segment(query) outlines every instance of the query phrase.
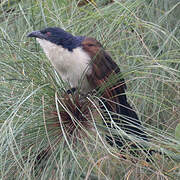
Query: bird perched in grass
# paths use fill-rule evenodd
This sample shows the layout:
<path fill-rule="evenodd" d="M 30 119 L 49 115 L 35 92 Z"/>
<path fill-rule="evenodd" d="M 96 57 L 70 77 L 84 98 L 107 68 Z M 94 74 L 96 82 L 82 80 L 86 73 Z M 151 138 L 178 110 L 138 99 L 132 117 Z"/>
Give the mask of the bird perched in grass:
<path fill-rule="evenodd" d="M 71 91 L 77 91 L 78 88 L 80 93 L 85 95 L 95 89 L 97 90 L 104 87 L 99 103 L 104 115 L 105 123 L 107 127 L 112 128 L 118 127 L 125 131 L 125 132 L 143 140 L 147 140 L 147 136 L 143 129 L 141 122 L 135 112 L 129 104 L 125 93 L 126 87 L 125 81 L 120 75 L 120 70 L 117 64 L 112 60 L 111 56 L 107 53 L 103 47 L 100 42 L 93 38 L 84 36 L 74 36 L 60 28 L 56 27 L 50 27 L 42 30 L 34 31 L 28 34 L 28 37 L 35 37 L 38 42 L 44 51 L 46 55 L 52 64 L 63 80 L 69 83 L 72 89 Z M 120 147 L 123 145 L 123 141 L 120 135 L 113 135 L 111 136 L 107 135 L 106 139 L 109 144 L 113 146 L 114 144 Z M 111 113 L 111 117 L 109 117 L 109 112 Z M 112 83 L 110 82 L 112 79 Z"/>

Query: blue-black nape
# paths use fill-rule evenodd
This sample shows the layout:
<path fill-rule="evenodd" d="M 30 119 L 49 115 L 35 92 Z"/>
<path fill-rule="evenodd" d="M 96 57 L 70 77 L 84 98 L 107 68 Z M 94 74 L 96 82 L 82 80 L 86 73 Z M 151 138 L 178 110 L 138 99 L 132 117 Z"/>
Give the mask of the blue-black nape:
<path fill-rule="evenodd" d="M 67 32 L 60 28 L 56 27 L 49 27 L 47 28 L 46 28 L 40 31 L 40 32 L 46 36 L 46 38 L 45 39 L 57 45 L 61 45 L 64 48 L 68 49 L 69 51 L 73 51 L 73 49 L 78 47 L 81 46 L 81 42 L 83 41 L 85 37 L 81 36 L 74 36 L 71 34 Z"/>

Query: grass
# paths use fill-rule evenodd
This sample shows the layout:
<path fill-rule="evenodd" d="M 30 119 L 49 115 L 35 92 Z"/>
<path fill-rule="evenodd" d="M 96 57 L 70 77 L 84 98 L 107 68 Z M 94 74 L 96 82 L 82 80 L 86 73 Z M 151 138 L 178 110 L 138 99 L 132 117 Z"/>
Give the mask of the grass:
<path fill-rule="evenodd" d="M 112 4 L 96 0 L 97 6 L 90 4 L 78 8 L 76 1 L 60 1 L 56 0 L 38 1 L 15 1 L 0 1 L 0 129 L 0 179 L 118 179 L 179 179 L 180 143 L 179 135 L 175 136 L 175 130 L 180 118 L 179 107 L 180 61 L 180 31 L 179 10 L 180 4 L 178 0 L 145 1 L 141 0 L 116 1 Z M 90 96 L 88 100 L 90 108 L 90 115 L 92 130 L 85 125 L 79 124 L 82 128 L 83 137 L 76 136 L 79 131 L 75 132 L 76 142 L 72 141 L 75 137 L 70 137 L 63 126 L 55 126 L 59 120 L 59 116 L 63 106 L 65 110 L 69 112 L 67 105 L 61 101 L 61 97 L 67 85 L 62 82 L 35 41 L 26 38 L 27 33 L 48 26 L 59 26 L 74 34 L 94 37 L 101 42 L 119 66 L 122 72 L 122 76 L 126 79 L 128 100 L 136 111 L 151 139 L 147 146 L 167 153 L 161 155 L 157 153 L 151 157 L 153 161 L 147 163 L 143 153 L 137 156 L 130 154 L 128 148 L 123 151 L 109 146 L 105 140 L 104 136 L 107 131 L 102 122 L 100 113 L 91 110 L 98 109 L 95 101 L 99 96 Z M 44 153 L 47 158 L 43 158 L 39 164 L 35 161 L 42 157 Z M 127 138 L 120 129 L 114 132 L 122 135 Z M 128 137 L 133 141 L 133 137 Z"/>

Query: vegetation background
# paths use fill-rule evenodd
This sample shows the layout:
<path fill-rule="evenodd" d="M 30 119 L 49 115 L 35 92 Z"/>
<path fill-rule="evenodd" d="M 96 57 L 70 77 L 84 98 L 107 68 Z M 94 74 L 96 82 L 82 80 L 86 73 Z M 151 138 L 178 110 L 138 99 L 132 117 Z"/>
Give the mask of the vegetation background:
<path fill-rule="evenodd" d="M 74 180 L 83 179 L 91 180 L 146 179 L 180 179 L 180 52 L 180 0 L 95 0 L 80 6 L 79 1 L 67 0 L 0 0 L 0 7 L 0 179 L 61 179 L 65 180 L 70 179 Z M 89 132 L 87 137 L 82 138 L 74 144 L 65 135 L 60 138 L 59 132 L 64 130 L 56 127 L 49 130 L 48 126 L 51 122 L 51 117 L 47 116 L 57 108 L 58 103 L 57 92 L 61 93 L 64 86 L 42 51 L 34 40 L 27 39 L 27 34 L 33 30 L 38 30 L 48 26 L 57 26 L 65 29 L 73 34 L 91 36 L 99 40 L 110 53 L 120 68 L 128 86 L 127 94 L 128 100 L 135 110 L 142 121 L 146 131 L 151 138 L 147 146 L 163 152 L 154 154 L 149 162 L 145 162 L 146 154 L 135 156 L 127 150 L 119 150 L 115 147 L 110 147 L 104 139 L 105 132 L 97 114 L 92 115 L 95 133 Z M 46 155 L 39 164 L 35 163 L 41 153 Z"/>

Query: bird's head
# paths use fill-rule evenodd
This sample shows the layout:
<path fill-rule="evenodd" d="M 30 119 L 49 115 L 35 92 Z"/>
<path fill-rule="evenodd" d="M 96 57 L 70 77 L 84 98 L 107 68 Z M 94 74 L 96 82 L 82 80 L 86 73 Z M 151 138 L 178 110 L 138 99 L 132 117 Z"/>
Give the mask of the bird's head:
<path fill-rule="evenodd" d="M 34 31 L 28 34 L 28 37 L 35 37 L 44 51 L 46 55 L 59 74 L 63 80 L 69 83 L 72 88 L 77 88 L 81 82 L 82 86 L 82 89 L 88 89 L 83 91 L 88 91 L 89 89 L 88 84 L 86 81 L 86 74 L 91 74 L 92 68 L 92 60 L 97 58 L 97 55 L 100 50 L 102 46 L 101 45 L 98 41 L 93 38 L 82 36 L 74 36 L 60 28 L 56 27 L 50 27 L 42 30 Z M 97 62 L 101 61 L 101 57 Z M 81 81 L 85 81 L 82 84 Z"/>
<path fill-rule="evenodd" d="M 70 51 L 74 50 L 73 49 L 78 47 L 81 46 L 81 42 L 83 41 L 85 37 L 81 36 L 74 36 L 71 34 L 67 32 L 60 28 L 56 27 L 50 27 L 42 30 L 34 31 L 28 34 L 28 37 L 35 37 L 35 38 L 51 42 L 52 43 L 57 45 L 61 45 L 64 48 L 69 50 Z"/>

